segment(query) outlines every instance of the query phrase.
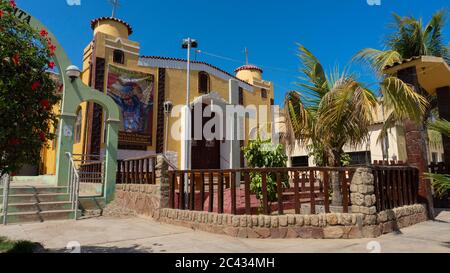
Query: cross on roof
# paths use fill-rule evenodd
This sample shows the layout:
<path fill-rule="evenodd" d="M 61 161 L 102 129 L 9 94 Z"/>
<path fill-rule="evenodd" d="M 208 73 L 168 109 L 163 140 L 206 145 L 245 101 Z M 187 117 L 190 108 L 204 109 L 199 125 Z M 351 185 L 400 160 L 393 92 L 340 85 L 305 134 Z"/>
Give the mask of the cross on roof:
<path fill-rule="evenodd" d="M 115 17 L 117 8 L 121 6 L 120 5 L 119 0 L 109 0 L 109 1 L 111 4 L 113 9 L 112 10 L 112 17 Z"/>

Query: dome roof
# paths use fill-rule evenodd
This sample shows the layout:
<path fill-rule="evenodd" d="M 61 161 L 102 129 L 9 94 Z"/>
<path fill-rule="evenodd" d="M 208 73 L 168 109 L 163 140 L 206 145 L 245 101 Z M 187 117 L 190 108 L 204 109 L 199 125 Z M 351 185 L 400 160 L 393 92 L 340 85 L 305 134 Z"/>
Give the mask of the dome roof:
<path fill-rule="evenodd" d="M 126 22 L 120 19 L 113 17 L 102 17 L 95 19 L 91 21 L 91 28 L 94 30 L 96 26 L 97 23 L 103 21 L 110 20 L 118 22 L 124 24 L 128 29 L 128 33 L 130 36 L 133 32 L 133 30 L 131 26 Z"/>
<path fill-rule="evenodd" d="M 240 67 L 235 70 L 235 74 L 236 73 L 243 70 L 255 70 L 260 72 L 263 73 L 263 70 L 260 68 L 254 65 L 244 65 Z"/>

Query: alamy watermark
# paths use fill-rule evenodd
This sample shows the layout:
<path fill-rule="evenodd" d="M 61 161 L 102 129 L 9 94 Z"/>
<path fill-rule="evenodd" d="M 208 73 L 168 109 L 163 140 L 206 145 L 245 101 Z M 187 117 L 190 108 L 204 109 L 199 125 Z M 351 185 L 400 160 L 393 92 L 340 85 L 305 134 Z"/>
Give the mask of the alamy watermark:
<path fill-rule="evenodd" d="M 273 144 L 279 144 L 280 128 L 280 110 L 279 106 L 255 105 L 249 105 L 245 106 L 239 105 L 216 105 L 218 104 L 205 105 L 199 103 L 189 108 L 184 105 L 177 105 L 172 109 L 171 116 L 174 120 L 170 127 L 169 131 L 172 139 L 179 141 L 187 140 L 192 141 L 214 141 L 218 140 L 223 141 L 233 141 L 254 140 L 258 138 L 265 140 L 271 139 Z"/>

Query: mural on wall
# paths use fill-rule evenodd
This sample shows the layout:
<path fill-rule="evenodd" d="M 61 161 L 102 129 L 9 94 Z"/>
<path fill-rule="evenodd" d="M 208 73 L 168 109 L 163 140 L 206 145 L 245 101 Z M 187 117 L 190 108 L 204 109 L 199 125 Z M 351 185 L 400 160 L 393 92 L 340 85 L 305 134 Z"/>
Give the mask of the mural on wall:
<path fill-rule="evenodd" d="M 108 73 L 107 92 L 110 97 L 117 103 L 121 110 L 121 121 L 120 130 L 122 133 L 140 135 L 147 135 L 151 141 L 153 121 L 154 89 L 154 76 L 149 74 L 122 69 L 111 65 L 109 65 Z"/>

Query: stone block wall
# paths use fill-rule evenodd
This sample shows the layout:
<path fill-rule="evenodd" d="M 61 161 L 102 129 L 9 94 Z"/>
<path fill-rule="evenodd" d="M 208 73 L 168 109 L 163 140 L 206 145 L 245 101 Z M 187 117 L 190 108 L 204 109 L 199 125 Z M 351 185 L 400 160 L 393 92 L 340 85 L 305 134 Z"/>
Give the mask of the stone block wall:
<path fill-rule="evenodd" d="M 192 229 L 218 234 L 241 238 L 264 239 L 270 238 L 275 239 L 293 238 L 314 239 L 348 239 L 375 238 L 380 236 L 427 220 L 427 214 L 425 205 L 415 205 L 382 212 L 375 215 L 375 223 L 365 221 L 367 215 L 360 213 L 336 213 L 312 215 L 287 215 L 275 216 L 255 215 L 251 216 L 245 215 L 238 215 L 220 214 L 196 211 L 187 211 L 168 209 L 162 209 L 157 220 L 164 223 L 181 226 Z"/>
<path fill-rule="evenodd" d="M 324 213 L 313 215 L 237 215 L 210 213 L 201 211 L 187 211 L 172 209 L 168 209 L 168 189 L 167 167 L 163 160 L 158 160 L 158 166 L 164 168 L 157 175 L 157 185 L 118 185 L 115 203 L 134 211 L 139 215 L 149 216 L 160 222 L 186 227 L 191 229 L 242 238 L 293 238 L 316 239 L 343 239 L 374 238 L 427 220 L 427 211 L 425 205 L 415 205 L 379 212 L 376 208 L 376 197 L 374 193 L 374 177 L 370 168 L 359 168 L 354 175 L 351 185 L 351 213 Z"/>

